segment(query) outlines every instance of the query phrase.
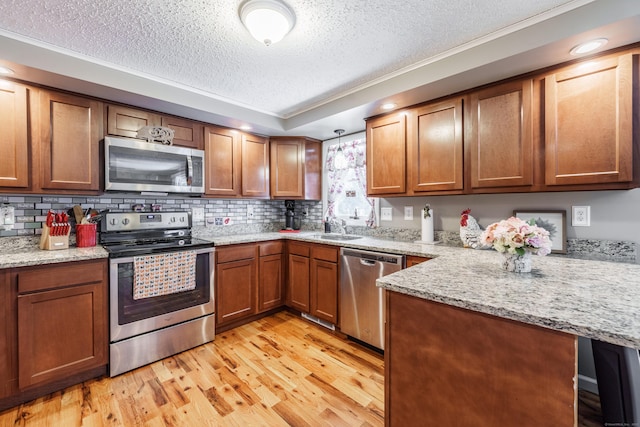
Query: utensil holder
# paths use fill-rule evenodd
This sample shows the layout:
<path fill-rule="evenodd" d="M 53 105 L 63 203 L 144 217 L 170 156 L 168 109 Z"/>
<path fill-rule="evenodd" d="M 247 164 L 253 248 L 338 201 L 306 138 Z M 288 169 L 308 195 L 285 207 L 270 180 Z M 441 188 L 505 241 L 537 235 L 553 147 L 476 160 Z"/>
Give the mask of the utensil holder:
<path fill-rule="evenodd" d="M 69 239 L 70 229 L 65 235 L 53 236 L 50 233 L 50 227 L 43 223 L 42 230 L 42 234 L 40 240 L 40 249 L 46 250 L 50 250 L 69 249 Z"/>
<path fill-rule="evenodd" d="M 76 247 L 91 247 L 96 246 L 96 234 L 97 228 L 95 223 L 88 224 L 80 224 L 76 225 Z"/>

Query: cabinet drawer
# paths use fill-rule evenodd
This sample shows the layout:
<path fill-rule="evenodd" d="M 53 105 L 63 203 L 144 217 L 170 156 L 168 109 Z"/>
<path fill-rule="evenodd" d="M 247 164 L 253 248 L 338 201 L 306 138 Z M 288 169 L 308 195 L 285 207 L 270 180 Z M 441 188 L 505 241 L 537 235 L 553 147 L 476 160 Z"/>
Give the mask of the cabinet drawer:
<path fill-rule="evenodd" d="M 216 249 L 217 263 L 222 263 L 236 261 L 246 259 L 251 259 L 256 257 L 256 247 L 253 243 L 249 245 L 245 245 L 233 246 L 221 249 Z"/>
<path fill-rule="evenodd" d="M 19 294 L 71 286 L 90 283 L 100 282 L 104 280 L 102 264 L 107 262 L 107 260 L 96 262 L 82 262 L 66 263 L 62 265 L 37 267 L 32 269 L 18 270 L 17 276 L 18 290 Z"/>
<path fill-rule="evenodd" d="M 281 254 L 283 251 L 283 241 L 273 241 L 271 242 L 265 242 L 259 244 L 259 254 L 261 257 L 270 255 Z"/>
<path fill-rule="evenodd" d="M 311 253 L 313 259 L 322 260 L 332 262 L 337 262 L 338 258 L 338 250 L 336 247 L 328 246 L 314 246 Z"/>
<path fill-rule="evenodd" d="M 289 242 L 288 245 L 288 250 L 290 254 L 301 255 L 299 256 L 309 257 L 310 255 L 310 247 L 306 245 L 302 244 Z"/>

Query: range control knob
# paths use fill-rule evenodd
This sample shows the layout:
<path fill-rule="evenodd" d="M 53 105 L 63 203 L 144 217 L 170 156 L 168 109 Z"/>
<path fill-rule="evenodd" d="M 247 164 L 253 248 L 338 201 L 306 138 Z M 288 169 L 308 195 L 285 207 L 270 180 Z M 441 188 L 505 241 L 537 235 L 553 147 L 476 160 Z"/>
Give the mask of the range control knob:
<path fill-rule="evenodd" d="M 109 222 L 111 224 L 109 225 L 113 225 L 115 226 L 118 222 L 117 218 L 111 218 Z"/>
<path fill-rule="evenodd" d="M 127 225 L 131 222 L 130 221 L 128 218 L 125 218 L 122 220 L 122 224 L 126 226 Z"/>
<path fill-rule="evenodd" d="M 170 220 L 171 223 L 175 223 L 176 222 L 176 218 L 175 217 L 171 217 Z"/>
<path fill-rule="evenodd" d="M 184 223 L 185 221 L 185 217 L 183 216 L 180 217 L 180 222 Z"/>

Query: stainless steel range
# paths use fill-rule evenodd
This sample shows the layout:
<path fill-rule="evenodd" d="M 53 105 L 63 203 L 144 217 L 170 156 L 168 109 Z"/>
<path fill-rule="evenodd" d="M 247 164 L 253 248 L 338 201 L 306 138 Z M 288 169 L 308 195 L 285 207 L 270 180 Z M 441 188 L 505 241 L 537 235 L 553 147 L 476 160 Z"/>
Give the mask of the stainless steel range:
<path fill-rule="evenodd" d="M 110 357 L 109 370 L 112 377 L 213 340 L 215 335 L 214 308 L 214 244 L 191 236 L 191 217 L 189 212 L 111 212 L 105 214 L 101 222 L 100 242 L 109 253 L 110 263 Z"/>

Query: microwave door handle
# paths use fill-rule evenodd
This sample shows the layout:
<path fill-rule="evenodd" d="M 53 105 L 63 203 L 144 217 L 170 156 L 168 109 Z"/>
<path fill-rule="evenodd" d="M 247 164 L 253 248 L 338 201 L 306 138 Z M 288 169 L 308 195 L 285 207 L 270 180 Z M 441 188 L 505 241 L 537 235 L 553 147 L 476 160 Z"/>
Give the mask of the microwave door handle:
<path fill-rule="evenodd" d="M 191 156 L 187 156 L 187 185 L 191 186 L 192 185 L 193 177 L 193 167 L 192 158 Z"/>

